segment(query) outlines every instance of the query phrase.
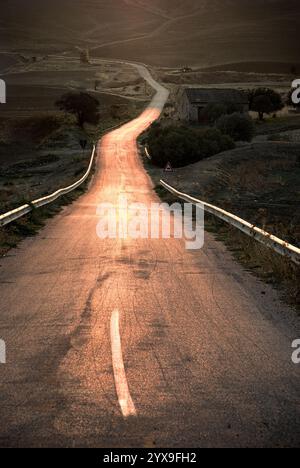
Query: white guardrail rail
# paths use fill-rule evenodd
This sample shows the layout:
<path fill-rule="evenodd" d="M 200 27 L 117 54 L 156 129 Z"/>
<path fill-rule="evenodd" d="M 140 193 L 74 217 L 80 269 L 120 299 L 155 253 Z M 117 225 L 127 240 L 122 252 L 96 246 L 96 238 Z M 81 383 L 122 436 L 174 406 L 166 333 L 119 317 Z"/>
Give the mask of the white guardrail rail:
<path fill-rule="evenodd" d="M 10 211 L 4 214 L 0 215 L 0 227 L 4 226 L 22 217 L 32 211 L 33 209 L 38 208 L 51 203 L 62 196 L 74 190 L 84 183 L 88 177 L 91 171 L 95 156 L 96 148 L 94 145 L 93 148 L 92 153 L 88 168 L 84 175 L 76 182 L 69 186 L 60 189 L 49 195 L 35 200 L 30 203 Z"/>
<path fill-rule="evenodd" d="M 249 236 L 287 258 L 296 264 L 300 266 L 300 249 L 280 239 L 265 231 L 234 215 L 215 206 L 190 196 L 177 190 L 162 180 L 160 180 L 160 184 L 168 191 L 177 197 L 194 205 L 201 204 L 205 210 L 229 224 L 235 227 Z"/>
<path fill-rule="evenodd" d="M 146 145 L 144 148 L 144 149 L 146 157 L 150 160 L 152 159 L 148 149 Z"/>

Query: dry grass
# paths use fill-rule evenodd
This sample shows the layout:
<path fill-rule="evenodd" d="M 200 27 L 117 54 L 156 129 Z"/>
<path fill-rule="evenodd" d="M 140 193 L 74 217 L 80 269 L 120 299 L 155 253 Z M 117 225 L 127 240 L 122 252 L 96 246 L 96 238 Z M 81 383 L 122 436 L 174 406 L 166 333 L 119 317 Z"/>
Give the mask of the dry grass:
<path fill-rule="evenodd" d="M 285 301 L 296 307 L 300 314 L 300 267 L 289 260 L 274 252 L 270 249 L 228 225 L 207 214 L 206 216 L 206 229 L 214 234 L 217 239 L 224 242 L 237 260 L 242 263 L 245 268 L 266 282 L 279 289 Z"/>

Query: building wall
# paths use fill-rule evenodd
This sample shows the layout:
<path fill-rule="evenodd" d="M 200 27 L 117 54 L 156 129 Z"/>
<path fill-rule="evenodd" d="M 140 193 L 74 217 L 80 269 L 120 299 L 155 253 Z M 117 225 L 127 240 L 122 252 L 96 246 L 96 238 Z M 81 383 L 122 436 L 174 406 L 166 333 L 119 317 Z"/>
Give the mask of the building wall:
<path fill-rule="evenodd" d="M 186 94 L 183 90 L 178 96 L 177 101 L 177 107 L 179 119 L 183 121 L 198 122 L 198 108 L 204 108 L 206 105 L 206 103 L 200 103 L 202 102 L 194 103 L 190 103 Z M 245 113 L 249 112 L 249 104 L 240 104 L 240 111 Z"/>
<path fill-rule="evenodd" d="M 179 119 L 183 121 L 190 121 L 194 122 L 194 121 L 198 122 L 198 112 L 197 105 L 191 105 L 188 99 L 186 94 L 184 92 L 179 95 L 177 102 L 177 107 Z"/>
<path fill-rule="evenodd" d="M 179 119 L 184 121 L 197 122 L 198 122 L 198 110 L 199 104 L 191 104 L 188 99 L 185 93 L 179 97 L 178 102 L 178 107 L 177 105 L 178 111 Z"/>
<path fill-rule="evenodd" d="M 190 112 L 189 105 L 190 107 L 189 102 L 185 92 L 181 92 L 178 98 L 178 102 L 177 106 L 179 119 L 184 121 L 188 121 L 189 119 L 189 110 Z"/>

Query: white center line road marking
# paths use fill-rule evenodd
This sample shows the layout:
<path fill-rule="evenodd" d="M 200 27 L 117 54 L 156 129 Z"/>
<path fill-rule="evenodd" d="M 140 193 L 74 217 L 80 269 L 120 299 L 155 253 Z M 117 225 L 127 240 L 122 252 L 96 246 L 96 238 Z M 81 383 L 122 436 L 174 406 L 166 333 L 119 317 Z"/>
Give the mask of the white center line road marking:
<path fill-rule="evenodd" d="M 120 407 L 124 418 L 131 416 L 136 416 L 136 410 L 129 391 L 123 360 L 122 353 L 120 334 L 119 329 L 119 311 L 115 309 L 112 313 L 110 327 L 111 339 L 112 355 L 112 359 L 115 383 L 116 390 Z"/>

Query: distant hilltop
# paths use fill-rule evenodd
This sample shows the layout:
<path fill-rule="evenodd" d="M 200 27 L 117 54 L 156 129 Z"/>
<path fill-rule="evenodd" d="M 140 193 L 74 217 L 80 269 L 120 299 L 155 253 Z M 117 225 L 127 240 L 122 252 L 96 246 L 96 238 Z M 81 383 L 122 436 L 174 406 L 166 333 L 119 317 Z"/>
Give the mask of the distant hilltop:
<path fill-rule="evenodd" d="M 1 0 L 1 25 L 0 37 L 2 51 L 37 54 L 57 53 L 89 47 L 93 56 L 134 60 L 164 67 L 196 66 L 209 67 L 227 63 L 252 62 L 294 63 L 299 61 L 299 53 L 297 48 L 300 25 L 300 0 L 150 0 L 114 0 L 113 8 L 108 0 L 98 0 L 87 2 L 83 0 L 53 0 L 49 2 L 38 2 L 34 0 Z"/>

